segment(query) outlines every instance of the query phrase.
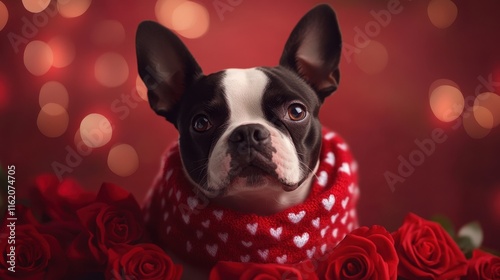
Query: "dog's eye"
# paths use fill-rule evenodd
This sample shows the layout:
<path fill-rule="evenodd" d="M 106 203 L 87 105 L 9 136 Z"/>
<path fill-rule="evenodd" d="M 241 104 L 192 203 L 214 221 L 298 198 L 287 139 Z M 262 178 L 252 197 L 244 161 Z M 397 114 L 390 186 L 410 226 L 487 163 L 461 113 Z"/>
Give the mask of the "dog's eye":
<path fill-rule="evenodd" d="M 306 109 L 304 105 L 296 103 L 292 104 L 288 107 L 288 114 L 289 118 L 293 121 L 298 121 L 303 120 L 306 116 Z"/>
<path fill-rule="evenodd" d="M 200 132 L 204 132 L 209 130 L 212 126 L 211 122 L 210 121 L 206 115 L 198 115 L 193 119 L 193 123 L 192 125 L 195 131 Z"/>

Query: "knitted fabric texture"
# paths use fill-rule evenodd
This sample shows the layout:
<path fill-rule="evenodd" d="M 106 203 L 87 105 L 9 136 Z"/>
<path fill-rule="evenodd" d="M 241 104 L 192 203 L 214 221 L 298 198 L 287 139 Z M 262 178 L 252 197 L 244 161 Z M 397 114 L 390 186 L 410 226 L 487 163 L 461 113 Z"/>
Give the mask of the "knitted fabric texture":
<path fill-rule="evenodd" d="M 239 212 L 218 206 L 206 199 L 195 194 L 196 187 L 190 183 L 182 168 L 178 145 L 174 145 L 166 154 L 161 172 L 147 196 L 144 206 L 144 215 L 148 229 L 152 234 L 153 241 L 168 252 L 172 253 L 186 261 L 201 266 L 212 266 L 218 261 L 294 264 L 308 259 L 319 258 L 335 247 L 344 237 L 349 232 L 358 226 L 355 207 L 358 195 L 358 187 L 356 183 L 356 164 L 342 139 L 333 132 L 323 129 L 323 137 L 319 168 L 313 181 L 310 194 L 304 202 L 278 213 L 268 216 L 261 216 Z"/>

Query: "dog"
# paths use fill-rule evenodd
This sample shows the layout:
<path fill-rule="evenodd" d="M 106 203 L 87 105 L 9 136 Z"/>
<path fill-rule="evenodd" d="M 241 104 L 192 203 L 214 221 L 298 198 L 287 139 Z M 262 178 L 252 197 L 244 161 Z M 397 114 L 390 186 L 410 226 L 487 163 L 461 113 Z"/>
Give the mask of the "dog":
<path fill-rule="evenodd" d="M 278 217 L 289 209 L 298 209 L 312 195 L 315 182 L 322 186 L 326 179 L 322 180 L 321 159 L 325 138 L 335 139 L 336 134 L 324 130 L 318 118 L 320 108 L 327 97 L 337 90 L 340 78 L 339 67 L 342 44 L 341 35 L 334 11 L 327 5 L 318 5 L 303 16 L 291 33 L 286 43 L 278 66 L 243 69 L 228 69 L 205 75 L 190 52 L 173 32 L 157 23 L 148 20 L 139 25 L 136 35 L 137 58 L 139 75 L 147 86 L 149 103 L 154 112 L 175 126 L 179 133 L 178 144 L 171 148 L 163 167 L 146 201 L 145 216 L 151 230 L 157 232 L 154 237 L 174 259 L 184 265 L 185 279 L 199 279 L 207 276 L 210 268 L 198 264 L 211 262 L 201 261 L 195 266 L 187 252 L 200 249 L 208 257 L 216 260 L 232 260 L 233 249 L 224 256 L 222 244 L 233 244 L 242 248 L 256 248 L 257 241 L 244 241 L 245 235 L 268 234 L 270 239 L 304 248 L 314 242 L 309 228 L 318 228 L 318 237 L 325 234 L 319 230 L 327 228 L 329 234 L 337 239 L 341 237 L 331 224 L 343 222 L 340 229 L 344 234 L 357 225 L 354 208 L 355 198 L 349 199 L 355 186 L 353 162 L 341 140 L 332 146 L 335 152 L 324 153 L 326 166 L 332 165 L 331 180 L 343 185 L 341 193 L 332 193 L 316 201 L 325 219 L 311 216 L 307 226 L 305 217 L 310 214 L 304 210 L 289 213 L 273 227 L 265 228 L 266 222 L 256 221 L 242 223 L 242 233 L 233 233 L 239 238 L 232 238 L 231 225 L 245 219 Z M 272 248 L 261 248 L 250 254 L 241 253 L 235 260 L 246 261 L 287 263 L 292 261 L 293 252 L 281 255 Z M 286 221 L 305 230 L 285 240 L 286 226 L 280 226 Z M 311 256 L 333 246 L 318 243 L 317 247 L 311 247 L 303 255 Z M 190 186 L 188 191 L 169 187 L 171 180 Z M 216 229 L 216 222 L 223 221 L 222 216 L 228 219 L 233 214 L 235 220 Z M 217 205 L 209 216 L 196 220 L 207 212 L 210 205 Z M 171 249 L 181 243 L 184 253 Z M 176 233 L 182 241 L 165 237 Z M 215 236 L 212 244 L 208 237 L 209 233 Z M 174 225 L 166 223 L 176 218 Z M 346 183 L 342 176 L 350 176 Z M 204 243 L 194 244 L 205 239 L 209 240 Z M 331 215 L 335 208 L 338 213 Z"/>

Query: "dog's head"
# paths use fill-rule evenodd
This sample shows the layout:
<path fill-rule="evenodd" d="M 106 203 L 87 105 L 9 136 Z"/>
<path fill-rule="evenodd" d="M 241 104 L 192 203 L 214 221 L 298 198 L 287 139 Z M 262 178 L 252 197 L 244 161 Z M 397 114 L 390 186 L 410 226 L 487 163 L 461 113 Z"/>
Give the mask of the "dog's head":
<path fill-rule="evenodd" d="M 179 143 L 182 161 L 187 174 L 203 193 L 209 196 L 222 196 L 248 189 L 277 188 L 286 191 L 293 191 L 309 178 L 316 168 L 321 145 L 321 127 L 318 117 L 319 109 L 325 98 L 337 89 L 339 78 L 339 64 L 341 49 L 341 36 L 334 11 L 328 5 L 319 5 L 306 14 L 293 30 L 285 46 L 279 65 L 275 67 L 260 67 L 248 69 L 229 69 L 204 76 L 200 67 L 182 42 L 173 32 L 154 22 L 147 21 L 140 24 L 137 31 L 136 42 L 139 74 L 148 88 L 148 98 L 152 109 L 176 126 L 180 134 Z"/>

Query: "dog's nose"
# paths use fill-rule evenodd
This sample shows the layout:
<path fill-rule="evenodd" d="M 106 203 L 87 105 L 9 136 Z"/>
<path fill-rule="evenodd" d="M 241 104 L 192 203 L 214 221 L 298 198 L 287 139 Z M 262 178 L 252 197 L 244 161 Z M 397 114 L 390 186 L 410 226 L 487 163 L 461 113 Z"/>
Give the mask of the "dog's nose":
<path fill-rule="evenodd" d="M 244 147 L 257 147 L 266 144 L 270 141 L 270 134 L 269 130 L 264 127 L 263 125 L 259 124 L 249 124 L 245 125 L 242 125 L 238 127 L 233 131 L 229 137 L 229 144 L 239 148 Z"/>

